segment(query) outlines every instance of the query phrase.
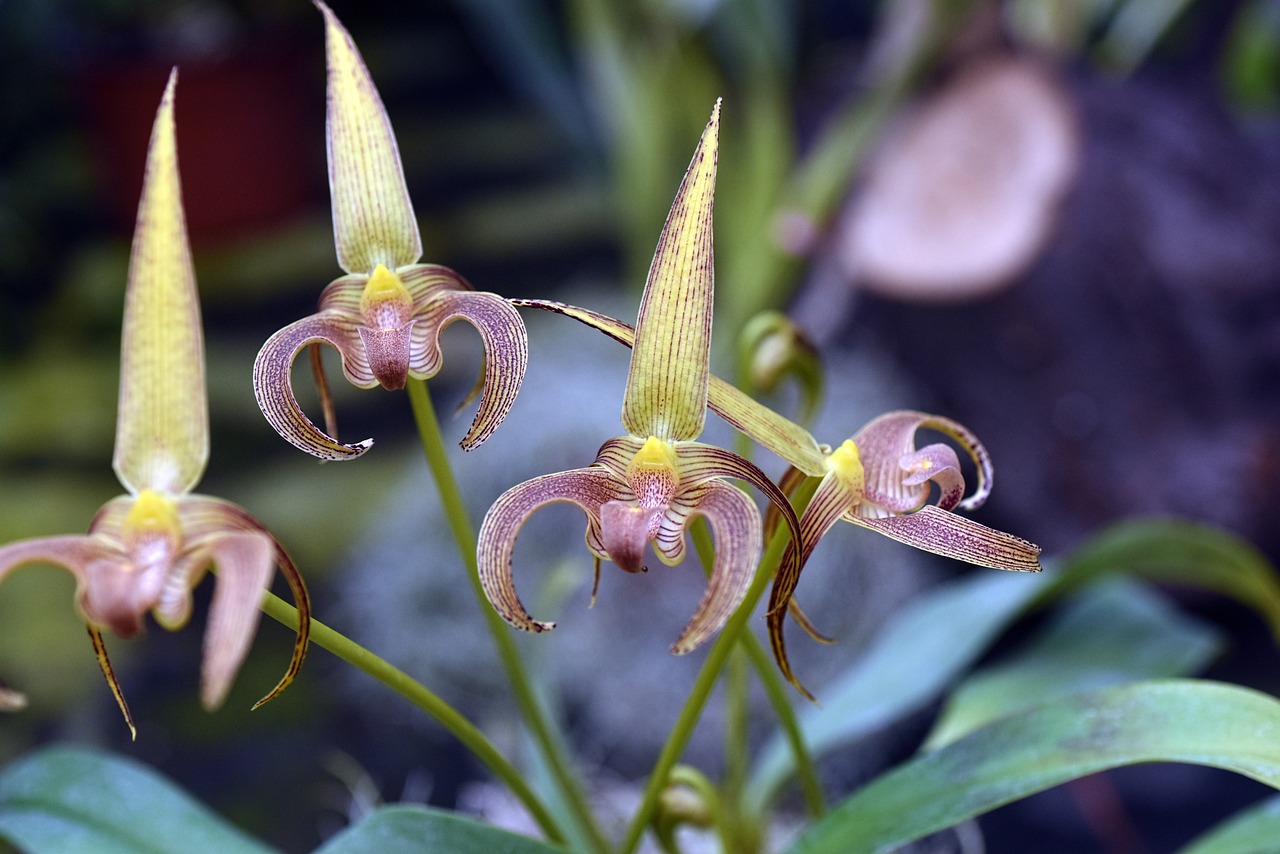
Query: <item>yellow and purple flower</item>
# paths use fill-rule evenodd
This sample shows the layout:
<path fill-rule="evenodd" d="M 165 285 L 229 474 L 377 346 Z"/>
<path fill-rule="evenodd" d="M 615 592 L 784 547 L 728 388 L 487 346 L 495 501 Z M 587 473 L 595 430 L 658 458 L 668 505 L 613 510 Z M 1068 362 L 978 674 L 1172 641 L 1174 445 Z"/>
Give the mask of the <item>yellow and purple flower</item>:
<path fill-rule="evenodd" d="M 118 417 L 113 467 L 127 494 L 109 501 L 96 515 L 87 534 L 24 540 L 0 548 L 0 580 L 19 565 L 45 562 L 66 568 L 77 578 L 76 606 L 86 622 L 100 665 L 132 731 L 134 725 L 106 654 L 101 629 L 129 638 L 141 633 L 147 612 L 165 629 L 176 630 L 190 620 L 193 589 L 212 566 L 218 575 L 205 635 L 200 697 L 210 710 L 221 704 L 256 632 L 262 598 L 277 565 L 291 587 L 301 621 L 292 658 L 284 677 L 257 706 L 277 696 L 294 678 L 305 656 L 309 626 L 309 599 L 299 572 L 277 540 L 245 510 L 225 500 L 191 493 L 206 469 L 209 451 L 203 344 L 198 300 L 182 205 L 174 126 L 175 70 L 170 77 L 153 126 L 128 276 L 123 326 Z"/>
<path fill-rule="evenodd" d="M 327 6 L 315 0 L 325 19 L 328 76 L 327 145 L 334 232 L 339 266 L 348 274 L 332 282 L 322 293 L 318 312 L 278 331 L 265 342 L 254 364 L 254 385 L 258 404 L 272 427 L 292 445 L 324 460 L 357 458 L 373 444 L 371 438 L 347 445 L 338 441 L 326 406 L 326 433 L 304 414 L 292 390 L 291 370 L 296 357 L 306 346 L 327 343 L 339 351 L 345 378 L 359 388 L 401 389 L 408 378 L 427 379 L 437 374 L 443 362 L 438 340 L 442 329 L 458 319 L 471 323 L 481 336 L 485 353 L 485 370 L 477 415 L 461 443 L 468 451 L 483 443 L 505 418 L 521 385 L 527 364 L 527 334 L 518 312 L 497 294 L 475 291 L 457 272 L 440 265 L 419 263 L 423 250 L 418 226 L 407 190 L 397 144 L 387 113 L 352 38 Z"/>
<path fill-rule="evenodd" d="M 590 467 L 536 477 L 505 492 L 489 509 L 479 533 L 478 558 L 482 586 L 496 609 L 512 626 L 539 633 L 555 625 L 532 619 L 518 598 L 512 576 L 512 556 L 518 531 L 533 512 L 552 502 L 570 502 L 587 514 L 586 545 L 597 561 L 610 560 L 626 572 L 642 572 L 645 551 L 651 541 L 664 564 L 678 564 L 685 555 L 685 532 L 693 517 L 705 516 L 715 539 L 715 557 L 706 591 L 692 618 L 671 649 L 676 654 L 690 652 L 721 628 L 745 597 L 761 557 L 762 525 L 759 510 L 744 491 L 725 482 L 726 478 L 741 479 L 763 491 L 796 532 L 798 523 L 784 495 L 756 466 L 734 453 L 695 441 L 703 430 L 711 377 L 709 371 L 712 304 L 714 286 L 712 224 L 720 109 L 717 102 L 662 230 L 641 301 L 621 418 L 629 434 L 604 443 Z"/>

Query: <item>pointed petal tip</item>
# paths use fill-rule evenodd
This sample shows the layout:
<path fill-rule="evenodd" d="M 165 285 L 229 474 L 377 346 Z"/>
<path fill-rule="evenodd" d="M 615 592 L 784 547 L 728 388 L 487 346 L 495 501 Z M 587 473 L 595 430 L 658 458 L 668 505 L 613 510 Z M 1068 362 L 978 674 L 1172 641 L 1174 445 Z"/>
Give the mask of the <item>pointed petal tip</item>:
<path fill-rule="evenodd" d="M 340 267 L 349 273 L 371 274 L 379 263 L 394 269 L 414 263 L 422 256 L 421 235 L 409 196 L 396 140 L 388 114 L 354 39 L 329 7 L 318 0 L 312 0 L 325 19 L 327 80 L 326 135 L 332 210 L 337 257 Z"/>
<path fill-rule="evenodd" d="M 658 240 L 645 285 L 635 329 L 635 338 L 622 411 L 622 423 L 633 436 L 653 435 L 668 440 L 693 440 L 702 432 L 707 408 L 714 277 L 713 216 L 718 155 L 719 99 L 680 184 Z"/>

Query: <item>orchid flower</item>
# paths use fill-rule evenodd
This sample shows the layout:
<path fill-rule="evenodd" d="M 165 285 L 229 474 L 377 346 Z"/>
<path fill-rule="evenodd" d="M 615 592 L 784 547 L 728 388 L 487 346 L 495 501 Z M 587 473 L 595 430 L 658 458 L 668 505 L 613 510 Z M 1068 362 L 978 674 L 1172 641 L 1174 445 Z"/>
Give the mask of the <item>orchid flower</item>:
<path fill-rule="evenodd" d="M 101 628 L 125 638 L 140 634 L 148 610 L 165 630 L 180 629 L 191 617 L 192 590 L 212 564 L 219 574 L 205 635 L 201 688 L 202 703 L 211 710 L 221 705 L 245 656 L 259 620 L 261 602 L 275 565 L 280 567 L 297 603 L 300 622 L 292 659 L 283 678 L 255 707 L 277 696 L 293 680 L 305 656 L 309 624 L 309 599 L 298 570 L 275 538 L 245 510 L 220 499 L 191 493 L 206 468 L 209 450 L 208 423 L 199 307 L 181 199 L 173 112 L 177 70 L 170 77 L 157 113 L 150 143 L 126 287 L 118 416 L 113 468 L 128 494 L 109 501 L 94 517 L 87 534 L 24 540 L 0 548 L 0 580 L 23 563 L 51 563 L 71 571 L 77 582 L 76 606 L 87 625 L 100 665 L 131 730 L 137 733 L 106 654 Z"/>
<path fill-rule="evenodd" d="M 587 514 L 586 545 L 596 559 L 597 583 L 600 560 L 610 560 L 627 573 L 641 572 L 647 543 L 651 542 L 663 563 L 678 564 L 685 555 L 685 530 L 695 515 L 705 516 L 715 539 L 715 555 L 707 589 L 691 620 L 671 648 L 677 655 L 693 650 L 721 628 L 746 596 L 761 554 L 762 523 L 757 506 L 743 491 L 723 481 L 736 477 L 757 487 L 773 502 L 790 525 L 795 515 L 782 493 L 755 465 L 731 452 L 695 441 L 703 429 L 708 396 L 713 284 L 712 209 L 717 160 L 720 105 L 717 101 L 660 235 L 642 298 L 621 417 L 629 435 L 606 441 L 590 467 L 536 477 L 503 493 L 488 511 L 479 533 L 478 560 L 482 586 L 498 613 L 514 627 L 535 632 L 549 631 L 555 624 L 532 619 L 518 599 L 512 577 L 512 556 L 518 531 L 534 511 L 552 502 L 570 502 Z"/>
<path fill-rule="evenodd" d="M 291 367 L 299 352 L 309 345 L 325 342 L 339 351 L 345 377 L 358 388 L 403 389 L 407 378 L 430 379 L 441 369 L 440 332 L 459 318 L 474 326 L 482 338 L 486 357 L 479 411 L 460 445 L 470 451 L 487 439 L 510 411 L 527 365 L 527 334 L 518 312 L 497 294 L 475 291 L 459 274 L 444 266 L 420 263 L 422 246 L 392 127 L 369 73 L 350 35 L 324 3 L 314 0 L 325 19 L 328 76 L 327 147 L 335 240 L 339 265 L 346 273 L 323 290 L 318 312 L 278 331 L 265 342 L 254 364 L 254 386 L 258 404 L 275 431 L 297 448 L 325 460 L 352 459 L 368 450 L 371 439 L 347 445 L 336 440 L 331 419 L 326 417 L 329 434 L 315 426 L 301 409 L 292 390 Z"/>
<path fill-rule="evenodd" d="M 803 567 L 821 537 L 842 519 L 922 550 L 985 567 L 1014 571 L 1039 571 L 1039 547 L 1020 538 L 987 527 L 950 511 L 978 509 L 990 495 L 993 471 L 989 453 L 973 433 L 956 422 L 940 416 L 905 410 L 886 413 L 874 419 L 822 459 L 822 471 L 794 467 L 781 480 L 785 492 L 809 474 L 822 477 L 800 520 L 801 538 L 788 544 L 788 550 L 800 548 L 800 560 L 785 561 L 772 589 L 768 613 L 769 634 L 776 660 L 788 680 L 806 696 L 810 696 L 790 670 L 782 628 L 785 612 L 800 577 L 796 567 Z M 949 444 L 933 443 L 917 449 L 914 436 L 922 427 L 944 434 L 965 451 L 977 472 L 977 485 L 968 498 L 958 455 Z M 936 486 L 935 503 L 929 503 L 931 484 Z"/>
<path fill-rule="evenodd" d="M 771 642 L 780 669 L 801 693 L 812 698 L 790 669 L 782 632 L 784 615 L 789 609 L 809 634 L 823 640 L 805 619 L 792 598 L 803 567 L 820 538 L 841 518 L 922 550 L 982 566 L 1013 571 L 1039 571 L 1039 547 L 1017 537 L 977 523 L 950 511 L 978 509 L 990 494 L 993 470 L 989 454 L 970 430 L 944 417 L 908 411 L 891 412 L 875 419 L 834 451 L 818 443 L 807 430 L 767 407 L 715 375 L 709 377 L 708 406 L 736 429 L 792 464 L 782 481 L 783 492 L 791 492 L 806 476 L 822 479 L 800 520 L 801 534 L 789 543 L 771 594 L 767 617 Z M 513 300 L 514 305 L 538 308 L 573 318 L 630 347 L 635 343 L 637 331 L 622 321 L 579 307 L 546 300 Z M 918 450 L 914 446 L 915 432 L 922 428 L 933 429 L 951 438 L 968 454 L 977 472 L 978 484 L 973 494 L 965 498 L 966 487 L 955 451 L 946 444 L 932 444 Z M 931 482 L 939 485 L 935 504 L 927 504 Z M 773 526 L 765 524 L 766 536 Z"/>

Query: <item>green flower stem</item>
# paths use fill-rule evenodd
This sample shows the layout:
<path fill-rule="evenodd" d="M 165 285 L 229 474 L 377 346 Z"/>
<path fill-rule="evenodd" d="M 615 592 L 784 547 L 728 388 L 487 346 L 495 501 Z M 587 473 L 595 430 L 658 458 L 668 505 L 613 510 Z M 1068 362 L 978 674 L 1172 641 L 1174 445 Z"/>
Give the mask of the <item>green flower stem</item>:
<path fill-rule="evenodd" d="M 619 850 L 621 854 L 633 854 L 650 822 L 659 798 L 671 772 L 685 749 L 724 665 L 741 637 L 751 637 L 743 630 L 765 590 L 774 576 L 787 541 L 786 533 L 781 532 L 772 539 L 743 602 L 727 623 L 712 646 L 649 777 L 640 804 Z"/>
<path fill-rule="evenodd" d="M 610 850 L 610 845 L 594 818 L 580 783 L 571 770 L 549 721 L 549 716 L 531 684 L 518 652 L 512 630 L 488 603 L 479 579 L 476 537 L 449 461 L 443 436 L 425 381 L 410 379 L 407 385 L 408 394 L 426 458 L 439 492 L 444 511 L 481 611 L 491 634 L 521 712 L 557 786 L 579 829 L 592 850 L 603 852 Z"/>
<path fill-rule="evenodd" d="M 312 618 L 310 625 L 310 640 L 380 682 L 430 715 L 455 737 L 503 783 L 524 806 L 548 838 L 556 844 L 565 844 L 567 840 L 559 825 L 526 782 L 524 777 L 476 726 L 444 700 L 404 672 L 327 625 Z M 268 591 L 261 606 L 263 612 L 295 631 L 298 625 L 298 612 L 293 606 Z"/>
<path fill-rule="evenodd" d="M 784 735 L 792 752 L 796 767 L 796 775 L 807 807 L 812 817 L 817 818 L 826 812 L 825 798 L 817 771 L 816 765 L 806 743 L 791 701 L 791 695 L 787 686 L 779 679 L 773 659 L 760 642 L 751 636 L 752 643 L 744 644 L 746 653 L 761 679 L 762 685 Z M 769 678 L 763 678 L 767 672 Z"/>
<path fill-rule="evenodd" d="M 787 685 L 783 682 L 770 654 L 756 636 L 748 632 L 741 637 L 741 645 L 749 661 L 755 670 L 793 755 L 797 778 L 809 812 L 815 819 L 826 811 L 825 799 L 815 763 L 803 736 Z M 693 539 L 695 547 L 706 568 L 711 566 L 712 545 L 709 533 L 704 524 L 694 528 Z M 805 482 L 797 492 L 797 499 L 806 504 L 815 489 L 814 482 Z M 731 805 L 739 804 L 740 792 L 733 792 L 726 785 L 726 801 Z"/>

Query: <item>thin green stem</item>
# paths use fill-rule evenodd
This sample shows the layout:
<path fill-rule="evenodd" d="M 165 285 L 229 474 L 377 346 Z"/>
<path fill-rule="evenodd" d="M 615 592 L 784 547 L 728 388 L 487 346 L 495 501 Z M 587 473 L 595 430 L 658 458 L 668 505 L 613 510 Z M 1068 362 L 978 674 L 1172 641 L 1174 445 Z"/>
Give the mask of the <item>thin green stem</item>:
<path fill-rule="evenodd" d="M 791 703 L 791 695 L 786 685 L 779 679 L 774 662 L 766 650 L 753 636 L 754 643 L 743 644 L 746 652 L 757 672 L 784 736 L 792 752 L 795 765 L 795 772 L 807 807 L 812 817 L 818 818 L 826 811 L 825 799 L 816 765 L 800 728 L 798 718 Z"/>
<path fill-rule="evenodd" d="M 756 636 L 748 632 L 741 636 L 741 646 L 761 683 L 785 738 L 792 752 L 798 781 L 809 812 L 815 818 L 825 813 L 825 799 L 815 763 L 806 743 L 792 701 L 792 695 L 780 675 L 770 655 Z M 693 543 L 705 567 L 710 565 L 712 544 L 706 526 L 696 526 L 693 531 Z M 741 809 L 741 791 L 732 792 L 727 779 L 725 800 L 735 809 Z M 814 487 L 806 482 L 796 497 L 805 504 L 812 495 Z"/>
<path fill-rule="evenodd" d="M 610 850 L 609 843 L 595 820 L 579 781 L 574 775 L 555 734 L 549 716 L 530 682 L 516 646 L 512 630 L 488 603 L 479 578 L 476 538 L 451 466 L 437 416 L 425 381 L 411 379 L 407 384 L 408 394 L 427 462 L 438 490 L 443 508 L 460 556 L 523 717 L 580 832 L 592 850 L 603 852 Z"/>
<path fill-rule="evenodd" d="M 567 841 L 565 834 L 521 774 L 475 725 L 443 699 L 404 672 L 339 632 L 312 618 L 310 625 L 310 641 L 367 674 L 424 711 L 436 720 L 455 737 L 505 785 L 525 807 L 552 843 L 564 845 Z M 295 631 L 298 625 L 298 612 L 293 606 L 268 591 L 261 606 L 263 612 Z"/>
<path fill-rule="evenodd" d="M 695 729 L 705 705 L 725 663 L 744 631 L 745 626 L 776 571 L 787 539 L 781 532 L 771 542 L 742 604 L 729 620 L 711 648 L 649 777 L 641 801 L 619 850 L 623 854 L 633 854 L 651 820 L 658 800 L 672 769 L 676 765 Z"/>

